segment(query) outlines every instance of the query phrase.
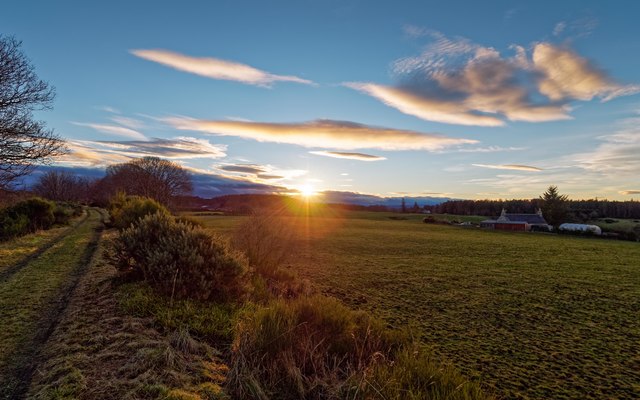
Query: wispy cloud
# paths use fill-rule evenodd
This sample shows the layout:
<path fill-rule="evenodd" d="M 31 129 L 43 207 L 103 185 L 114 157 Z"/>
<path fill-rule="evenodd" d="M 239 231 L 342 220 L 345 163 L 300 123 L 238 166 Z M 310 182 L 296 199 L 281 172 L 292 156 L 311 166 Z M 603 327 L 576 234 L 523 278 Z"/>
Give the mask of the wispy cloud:
<path fill-rule="evenodd" d="M 212 120 L 202 120 L 180 117 L 170 117 L 163 120 L 177 129 L 204 132 L 217 135 L 233 136 L 265 142 L 272 142 L 292 144 L 307 147 L 327 147 L 343 150 L 368 149 L 399 150 L 438 150 L 446 147 L 477 143 L 477 141 L 469 139 L 450 138 L 435 134 L 412 131 L 370 126 L 346 121 L 318 120 L 302 123 L 270 123 Z"/>
<path fill-rule="evenodd" d="M 102 111 L 114 114 L 120 114 L 120 110 L 110 106 L 96 106 L 95 108 Z"/>
<path fill-rule="evenodd" d="M 255 175 L 267 172 L 269 170 L 265 167 L 260 165 L 250 164 L 230 164 L 228 165 L 222 165 L 218 167 L 220 169 L 224 171 L 233 172 L 238 172 L 242 173 L 255 174 Z"/>
<path fill-rule="evenodd" d="M 538 172 L 543 170 L 537 167 L 525 165 L 509 164 L 498 165 L 488 164 L 472 164 L 473 166 L 492 169 L 509 170 L 516 170 L 525 171 Z"/>
<path fill-rule="evenodd" d="M 82 167 L 104 167 L 111 164 L 119 163 L 129 161 L 132 157 L 94 148 L 89 144 L 77 141 L 68 141 L 67 145 L 69 152 L 61 156 L 56 159 L 56 164 L 65 166 Z"/>
<path fill-rule="evenodd" d="M 570 49 L 557 47 L 548 43 L 539 43 L 533 49 L 533 66 L 542 76 L 538 83 L 540 92 L 553 101 L 563 101 L 573 99 L 587 101 L 597 96 L 606 102 L 616 97 L 638 93 L 640 89 L 640 85 L 622 85 L 613 81 L 602 71 L 592 65 L 585 59 Z"/>
<path fill-rule="evenodd" d="M 146 124 L 142 121 L 138 119 L 123 116 L 119 115 L 116 115 L 109 118 L 114 122 L 118 124 L 134 130 L 145 128 Z"/>
<path fill-rule="evenodd" d="M 636 195 L 640 194 L 640 190 L 623 190 L 618 192 L 621 194 L 624 195 Z"/>
<path fill-rule="evenodd" d="M 117 125 L 97 123 L 70 122 L 73 124 L 79 126 L 88 127 L 97 131 L 113 135 L 126 137 L 137 140 L 147 140 L 146 136 L 142 133 L 136 130 L 129 128 Z"/>
<path fill-rule="evenodd" d="M 323 156 L 336 158 L 349 159 L 363 161 L 378 161 L 385 160 L 385 157 L 367 154 L 354 152 L 348 152 L 326 151 L 310 151 L 309 153 Z"/>
<path fill-rule="evenodd" d="M 189 137 L 178 137 L 170 139 L 161 139 L 157 138 L 146 141 L 104 141 L 84 142 L 129 156 L 136 157 L 150 155 L 166 158 L 177 159 L 212 158 L 221 158 L 226 156 L 226 145 L 212 144 L 208 140 Z"/>
<path fill-rule="evenodd" d="M 560 21 L 554 26 L 553 33 L 554 36 L 559 36 L 565 29 L 567 25 L 568 24 L 564 21 Z"/>
<path fill-rule="evenodd" d="M 636 117 L 631 117 L 618 122 L 619 128 L 612 133 L 600 136 L 601 144 L 596 147 L 593 151 L 573 155 L 568 157 L 584 169 L 608 176 L 620 178 L 623 177 L 636 177 L 640 175 L 640 128 L 638 127 L 639 119 Z"/>
<path fill-rule="evenodd" d="M 278 180 L 291 180 L 306 175 L 309 171 L 297 169 L 284 169 L 275 167 L 271 165 L 253 164 L 222 164 L 213 166 L 215 172 L 223 176 L 227 176 L 236 178 L 239 177 L 258 183 L 267 181 Z"/>
<path fill-rule="evenodd" d="M 426 120 L 452 124 L 486 126 L 503 126 L 508 121 L 540 122 L 570 119 L 571 102 L 577 100 L 586 101 L 596 98 L 607 101 L 619 96 L 634 94 L 640 91 L 640 85 L 624 85 L 616 82 L 590 62 L 569 48 L 543 42 L 533 44 L 531 53 L 521 46 L 512 46 L 513 54 L 504 58 L 496 49 L 479 45 L 465 38 L 449 38 L 436 31 L 423 30 L 413 27 L 408 31 L 413 35 L 430 36 L 431 42 L 420 55 L 397 60 L 392 66 L 399 83 L 391 86 L 368 82 L 349 82 L 344 85 L 373 97 L 402 112 Z"/>
<path fill-rule="evenodd" d="M 554 26 L 553 35 L 557 37 L 563 37 L 570 40 L 581 38 L 589 36 L 594 32 L 598 25 L 598 21 L 595 17 L 587 15 L 582 17 L 571 20 L 560 21 Z"/>
<path fill-rule="evenodd" d="M 209 57 L 193 57 L 166 50 L 156 49 L 140 49 L 129 51 L 135 56 L 167 66 L 182 71 L 214 79 L 235 81 L 258 86 L 268 87 L 277 82 L 291 82 L 303 84 L 314 84 L 312 81 L 295 76 L 273 74 L 241 63 Z"/>
<path fill-rule="evenodd" d="M 455 152 L 466 153 L 485 153 L 504 152 L 520 151 L 528 149 L 526 147 L 513 147 L 491 146 L 485 147 L 479 147 L 461 148 L 454 150 Z M 449 152 L 448 150 L 443 152 Z"/>
<path fill-rule="evenodd" d="M 199 158 L 221 158 L 226 156 L 226 145 L 212 144 L 207 140 L 188 137 L 179 137 L 171 139 L 153 139 L 146 141 L 69 141 L 70 153 L 60 159 L 60 164 L 67 165 L 98 167 L 127 161 L 133 158 L 148 156 L 156 156 L 170 159 L 183 160 Z"/>

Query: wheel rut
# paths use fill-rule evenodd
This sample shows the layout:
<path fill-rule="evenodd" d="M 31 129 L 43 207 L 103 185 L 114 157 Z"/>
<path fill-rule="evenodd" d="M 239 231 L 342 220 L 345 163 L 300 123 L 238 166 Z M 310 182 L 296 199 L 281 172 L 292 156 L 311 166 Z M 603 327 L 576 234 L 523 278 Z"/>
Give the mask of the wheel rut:
<path fill-rule="evenodd" d="M 33 375 L 38 365 L 41 351 L 60 320 L 71 298 L 78 283 L 87 270 L 95 253 L 105 225 L 106 215 L 104 211 L 96 209 L 89 209 L 85 217 L 73 227 L 46 245 L 46 249 L 41 249 L 20 262 L 18 268 L 12 267 L 14 273 L 25 267 L 31 262 L 51 248 L 84 223 L 90 223 L 89 219 L 90 213 L 99 213 L 100 221 L 94 229 L 90 239 L 78 263 L 70 273 L 65 283 L 60 289 L 56 297 L 39 316 L 36 326 L 36 333 L 28 343 L 20 348 L 12 357 L 13 362 L 3 379 L 7 382 L 0 386 L 0 399 L 20 399 L 25 398 Z"/>

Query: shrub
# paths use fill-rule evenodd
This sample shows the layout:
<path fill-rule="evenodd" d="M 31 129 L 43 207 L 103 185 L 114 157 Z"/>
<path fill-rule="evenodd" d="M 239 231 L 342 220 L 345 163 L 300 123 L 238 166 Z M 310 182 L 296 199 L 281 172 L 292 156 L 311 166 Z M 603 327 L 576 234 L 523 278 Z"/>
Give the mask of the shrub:
<path fill-rule="evenodd" d="M 22 214 L 27 216 L 29 220 L 28 231 L 30 232 L 34 232 L 41 229 L 48 229 L 54 224 L 55 218 L 53 212 L 56 205 L 50 201 L 39 198 L 36 197 L 20 202 L 11 208 L 18 214 Z"/>
<path fill-rule="evenodd" d="M 40 198 L 32 198 L 17 203 L 0 211 L 0 239 L 6 239 L 30 233 L 42 229 L 48 229 L 55 223 L 54 208 L 54 203 Z"/>
<path fill-rule="evenodd" d="M 163 206 L 153 199 L 137 196 L 126 196 L 119 192 L 112 200 L 109 207 L 109 211 L 111 215 L 111 221 L 113 226 L 121 230 L 126 229 L 136 222 L 147 215 L 158 213 L 169 215 L 169 211 Z"/>
<path fill-rule="evenodd" d="M 54 215 L 55 223 L 65 225 L 63 224 L 68 224 L 71 218 L 81 215 L 82 211 L 82 207 L 78 204 L 67 202 L 57 202 L 53 211 Z"/>
<path fill-rule="evenodd" d="M 28 230 L 29 221 L 27 216 L 23 214 L 19 214 L 11 213 L 3 210 L 0 213 L 0 240 L 6 240 L 18 236 L 26 234 Z"/>
<path fill-rule="evenodd" d="M 191 225 L 195 227 L 205 228 L 205 225 L 201 222 L 200 221 L 195 219 L 188 216 L 178 216 L 174 218 L 176 221 L 185 223 Z"/>
<path fill-rule="evenodd" d="M 376 359 L 388 357 L 407 341 L 406 336 L 385 329 L 382 323 L 369 317 L 366 313 L 351 311 L 336 300 L 328 297 L 315 296 L 301 298 L 291 301 L 277 300 L 267 306 L 246 314 L 239 322 L 232 350 L 232 359 L 229 377 L 229 390 L 239 398 L 251 398 L 268 399 L 275 395 L 278 399 L 319 399 L 341 397 L 348 389 L 350 379 L 368 369 Z"/>
<path fill-rule="evenodd" d="M 231 301 L 241 299 L 246 291 L 246 281 L 247 263 L 245 258 L 237 252 L 231 250 L 221 238 L 211 236 L 203 229 L 187 223 L 176 221 L 168 213 L 159 212 L 145 217 L 121 232 L 114 242 L 114 255 L 119 268 L 132 271 L 140 275 L 161 293 L 179 298 L 191 298 L 201 300 Z"/>

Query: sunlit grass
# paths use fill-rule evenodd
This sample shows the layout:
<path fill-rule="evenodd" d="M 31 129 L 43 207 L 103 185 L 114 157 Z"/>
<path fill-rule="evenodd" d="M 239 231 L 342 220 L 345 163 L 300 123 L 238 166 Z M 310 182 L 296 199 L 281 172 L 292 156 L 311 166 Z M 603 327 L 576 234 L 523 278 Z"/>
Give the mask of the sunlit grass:
<path fill-rule="evenodd" d="M 60 227 L 44 231 L 40 231 L 7 241 L 0 243 L 0 272 L 12 266 L 36 251 L 42 246 L 51 240 L 53 240 L 59 235 L 70 228 L 67 227 Z"/>

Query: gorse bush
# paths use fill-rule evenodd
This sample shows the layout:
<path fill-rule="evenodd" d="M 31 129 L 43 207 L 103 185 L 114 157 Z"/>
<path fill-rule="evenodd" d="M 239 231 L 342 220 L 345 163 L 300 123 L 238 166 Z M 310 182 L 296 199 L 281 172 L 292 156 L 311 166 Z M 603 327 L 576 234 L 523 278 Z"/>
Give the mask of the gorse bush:
<path fill-rule="evenodd" d="M 43 229 L 49 229 L 55 222 L 54 210 L 56 206 L 52 202 L 39 198 L 32 198 L 17 203 L 12 206 L 0 210 L 0 239 L 3 240 L 33 232 Z"/>
<path fill-rule="evenodd" d="M 28 228 L 29 232 L 34 232 L 41 229 L 49 229 L 55 222 L 54 212 L 55 206 L 54 202 L 35 197 L 21 202 L 19 202 L 11 208 L 18 214 L 22 214 L 27 216 L 29 220 Z"/>
<path fill-rule="evenodd" d="M 408 342 L 408 337 L 398 332 L 385 329 L 382 323 L 363 312 L 353 312 L 334 299 L 315 295 L 288 301 L 279 300 L 245 315 L 239 322 L 234 343 L 228 388 L 239 398 L 249 398 L 268 399 L 274 396 L 280 399 L 313 399 L 342 398 L 365 372 L 380 359 L 389 358 Z"/>
<path fill-rule="evenodd" d="M 0 240 L 5 240 L 28 233 L 29 221 L 28 217 L 26 215 L 9 212 L 5 209 L 0 212 Z"/>
<path fill-rule="evenodd" d="M 111 216 L 111 221 L 113 226 L 121 230 L 126 229 L 147 215 L 158 213 L 169 215 L 169 211 L 163 206 L 155 200 L 148 198 L 136 196 L 127 196 L 122 193 L 118 193 L 111 200 L 108 208 Z"/>
<path fill-rule="evenodd" d="M 159 212 L 144 217 L 121 232 L 114 242 L 113 253 L 119 269 L 129 270 L 143 277 L 153 287 L 161 293 L 179 298 L 189 298 L 201 300 L 238 301 L 243 298 L 247 289 L 247 272 L 248 268 L 246 260 L 241 254 L 233 250 L 220 238 L 212 236 L 203 229 L 188 223 L 177 221 L 167 213 Z"/>
<path fill-rule="evenodd" d="M 53 212 L 55 221 L 55 224 L 68 224 L 71 218 L 81 215 L 82 211 L 82 207 L 78 204 L 67 202 L 56 202 L 55 208 Z"/>

